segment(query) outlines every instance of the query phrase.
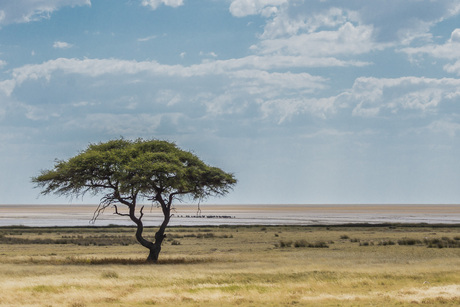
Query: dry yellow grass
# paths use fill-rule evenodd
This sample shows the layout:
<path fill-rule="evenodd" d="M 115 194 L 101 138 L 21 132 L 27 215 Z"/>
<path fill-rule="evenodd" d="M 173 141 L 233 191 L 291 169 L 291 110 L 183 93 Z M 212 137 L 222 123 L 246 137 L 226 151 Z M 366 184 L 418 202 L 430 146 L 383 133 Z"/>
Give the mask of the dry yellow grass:
<path fill-rule="evenodd" d="M 171 245 L 171 240 L 163 246 L 162 265 L 139 264 L 146 256 L 146 251 L 139 245 L 119 246 L 79 246 L 71 244 L 34 244 L 18 245 L 0 244 L 0 306 L 247 306 L 390 306 L 394 305 L 407 306 L 460 306 L 460 248 L 429 248 L 424 245 L 378 245 L 379 242 L 409 238 L 417 239 L 446 237 L 455 238 L 460 236 L 460 227 L 433 228 L 429 227 L 296 227 L 241 227 L 215 227 L 172 228 L 169 233 L 180 245 Z M 62 238 L 64 229 L 44 230 L 40 236 L 36 230 L 24 230 L 21 235 L 10 230 L 0 229 L 4 236 L 28 238 Z M 325 241 L 330 248 L 314 248 L 276 247 L 280 241 L 306 240 L 310 242 Z M 130 235 L 133 229 L 109 228 L 99 229 L 97 233 Z M 95 234 L 95 230 L 66 229 L 83 237 Z M 354 239 L 371 244 L 361 247 Z M 123 259 L 130 264 L 116 264 L 119 259 Z M 97 259 L 106 264 L 92 264 Z M 210 233 L 214 236 L 196 236 Z"/>

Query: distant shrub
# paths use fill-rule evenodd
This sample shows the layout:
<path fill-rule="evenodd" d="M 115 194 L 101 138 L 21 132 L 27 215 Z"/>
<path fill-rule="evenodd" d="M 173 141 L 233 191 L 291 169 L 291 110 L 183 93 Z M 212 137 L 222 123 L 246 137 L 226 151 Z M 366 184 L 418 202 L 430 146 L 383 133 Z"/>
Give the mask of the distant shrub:
<path fill-rule="evenodd" d="M 119 276 L 117 272 L 113 271 L 106 271 L 108 272 L 103 272 L 102 274 L 102 278 L 119 278 Z"/>
<path fill-rule="evenodd" d="M 211 232 L 207 232 L 209 233 L 200 233 L 195 237 L 200 238 L 214 238 L 215 236 L 215 234 Z"/>
<path fill-rule="evenodd" d="M 383 240 L 379 241 L 378 245 L 380 246 L 395 245 L 396 243 L 394 241 L 390 240 Z"/>
<path fill-rule="evenodd" d="M 215 233 L 209 232 L 207 233 L 199 233 L 195 235 L 195 234 L 186 235 L 183 237 L 195 237 L 200 239 L 204 239 L 221 238 L 233 238 L 233 236 L 232 234 L 228 235 L 227 234 L 221 235 L 216 235 Z"/>
<path fill-rule="evenodd" d="M 294 242 L 294 247 L 298 248 L 301 247 L 306 247 L 310 244 L 307 241 L 303 240 L 298 240 Z"/>
<path fill-rule="evenodd" d="M 398 245 L 421 245 L 422 243 L 422 241 L 421 240 L 408 238 L 404 238 L 397 241 L 398 243 Z"/>
<path fill-rule="evenodd" d="M 441 239 L 435 238 L 431 239 L 425 238 L 424 241 L 425 245 L 430 248 L 460 248 L 460 240 L 452 239 L 451 239 L 447 237 L 442 237 Z"/>
<path fill-rule="evenodd" d="M 343 240 L 349 239 L 349 236 L 347 235 L 342 235 L 341 234 L 340 239 L 345 239 Z"/>
<path fill-rule="evenodd" d="M 174 240 L 171 242 L 171 245 L 180 245 L 181 244 L 180 241 Z"/>
<path fill-rule="evenodd" d="M 283 248 L 290 247 L 291 247 L 293 243 L 292 241 L 288 241 L 280 240 L 278 244 L 275 244 L 275 246 Z"/>
<path fill-rule="evenodd" d="M 317 242 L 313 243 L 309 243 L 309 242 L 303 239 L 301 240 L 296 240 L 295 242 L 291 241 L 280 240 L 275 246 L 276 247 L 282 248 L 286 248 L 294 246 L 296 248 L 327 248 L 329 247 L 326 242 L 322 241 Z"/>
<path fill-rule="evenodd" d="M 316 242 L 312 244 L 309 244 L 308 247 L 313 248 L 326 248 L 330 247 L 325 243 L 327 242 L 320 241 L 318 242 Z"/>
<path fill-rule="evenodd" d="M 443 237 L 441 238 L 426 238 L 422 241 L 417 239 L 406 238 L 399 240 L 398 239 L 398 244 L 401 245 L 424 245 L 428 247 L 429 248 L 460 248 L 460 241 L 455 238 L 452 239 L 447 237 Z"/>

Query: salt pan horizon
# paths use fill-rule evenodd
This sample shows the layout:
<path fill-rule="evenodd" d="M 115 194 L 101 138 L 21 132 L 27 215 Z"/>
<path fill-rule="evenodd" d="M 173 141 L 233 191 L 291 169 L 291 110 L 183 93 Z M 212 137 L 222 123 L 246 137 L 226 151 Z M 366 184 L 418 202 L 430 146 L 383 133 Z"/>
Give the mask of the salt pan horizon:
<path fill-rule="evenodd" d="M 365 205 L 361 204 L 339 205 L 247 205 L 201 205 L 199 212 L 196 205 L 187 205 L 181 204 L 176 206 L 169 226 L 191 226 L 246 225 L 329 225 L 366 223 L 370 224 L 393 223 L 460 224 L 460 205 Z M 94 223 L 90 222 L 98 205 L 83 205 L 67 204 L 65 205 L 0 205 L 0 226 L 18 226 L 41 227 L 68 226 L 106 226 L 110 225 L 129 226 L 134 225 L 128 218 L 113 214 L 112 208 L 108 208 L 102 212 Z M 162 222 L 162 214 L 160 209 L 150 205 L 145 205 L 143 221 L 146 227 L 157 226 Z"/>

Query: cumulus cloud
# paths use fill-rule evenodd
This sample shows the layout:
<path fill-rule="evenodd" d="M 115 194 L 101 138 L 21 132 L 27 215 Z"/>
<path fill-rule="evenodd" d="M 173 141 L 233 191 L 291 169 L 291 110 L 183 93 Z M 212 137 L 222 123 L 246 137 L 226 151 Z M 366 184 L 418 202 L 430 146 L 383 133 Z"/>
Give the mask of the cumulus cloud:
<path fill-rule="evenodd" d="M 369 26 L 356 26 L 347 22 L 338 29 L 333 31 L 322 31 L 291 36 L 287 38 L 281 38 L 262 40 L 257 49 L 260 53 L 265 54 L 302 55 L 313 57 L 325 57 L 335 55 L 341 55 L 362 54 L 377 49 L 382 49 L 384 45 L 378 45 L 374 43 L 372 38 L 373 28 Z"/>
<path fill-rule="evenodd" d="M 272 15 L 272 14 L 277 12 L 279 6 L 288 2 L 288 0 L 234 0 L 231 4 L 229 9 L 232 15 L 238 17 L 242 17 L 250 15 L 260 14 L 267 17 Z"/>
<path fill-rule="evenodd" d="M 69 43 L 60 41 L 56 41 L 55 43 L 54 41 L 53 48 L 58 49 L 67 49 L 72 47 L 73 45 Z"/>
<path fill-rule="evenodd" d="M 45 18 L 49 18 L 54 11 L 66 6 L 82 6 L 84 5 L 91 6 L 91 0 L 16 0 L 14 1 L 0 1 L 0 24 L 23 23 L 39 20 Z"/>
<path fill-rule="evenodd" d="M 119 104 L 110 98 L 113 110 L 116 105 L 117 112 L 126 112 L 126 107 L 133 106 L 135 113 L 146 108 L 145 101 L 150 101 L 155 104 L 155 111 L 169 112 L 174 110 L 182 112 L 191 108 L 196 110 L 201 108 L 208 115 L 212 117 L 228 114 L 239 114 L 244 117 L 255 115 L 243 115 L 246 111 L 260 109 L 256 112 L 263 117 L 272 116 L 278 120 L 285 121 L 293 115 L 297 107 L 301 109 L 299 114 L 312 113 L 320 117 L 333 110 L 330 108 L 315 106 L 313 101 L 308 101 L 302 98 L 300 103 L 295 99 L 290 98 L 283 101 L 284 97 L 290 97 L 314 94 L 326 88 L 327 79 L 306 73 L 280 72 L 270 72 L 252 67 L 244 67 L 242 63 L 215 61 L 189 66 L 173 65 L 162 65 L 154 61 L 129 61 L 113 59 L 74 59 L 60 58 L 39 64 L 23 66 L 12 70 L 10 79 L 0 82 L 0 90 L 4 95 L 15 97 L 16 90 L 20 93 L 22 85 L 27 81 L 28 86 L 41 79 L 47 80 L 45 88 L 68 86 L 61 83 L 69 75 L 81 85 L 85 84 L 91 86 L 80 92 L 78 89 L 68 88 L 76 91 L 71 101 L 66 102 L 70 107 L 87 106 L 88 96 L 79 94 L 93 91 L 97 97 L 99 91 L 109 92 L 116 96 L 122 93 L 129 93 L 139 86 L 138 80 L 142 80 L 142 84 L 152 83 L 152 88 L 161 83 L 156 96 L 130 99 Z M 27 111 L 26 117 L 30 119 L 52 119 L 41 116 L 48 113 L 41 108 L 30 107 Z M 104 103 L 91 104 L 91 108 L 103 108 Z M 51 99 L 62 104 L 64 97 Z M 46 107 L 49 113 L 54 112 L 52 105 Z M 173 85 L 179 82 L 184 85 L 179 89 Z M 204 86 L 195 84 L 212 84 L 212 86 Z M 175 89 L 166 89 L 170 86 Z M 107 82 L 108 77 L 111 81 Z"/>
<path fill-rule="evenodd" d="M 425 37 L 430 27 L 440 21 L 460 13 L 460 4 L 449 0 L 434 1 L 407 1 L 403 2 L 382 0 L 368 1 L 364 0 L 336 1 L 332 2 L 319 0 L 311 1 L 268 1 L 234 0 L 230 6 L 231 10 L 243 15 L 243 8 L 252 14 L 261 14 L 264 7 L 272 5 L 274 14 L 267 23 L 264 34 L 268 37 L 297 34 L 301 31 L 311 32 L 321 27 L 337 27 L 347 22 L 359 23 L 361 25 L 369 25 L 375 28 L 376 39 L 386 42 L 393 41 L 407 42 L 418 37 Z M 237 10 L 234 8 L 242 8 Z"/>
<path fill-rule="evenodd" d="M 157 9 L 161 4 L 163 4 L 167 6 L 176 7 L 182 6 L 183 4 L 183 0 L 143 0 L 142 3 L 143 6 L 148 6 L 153 10 Z"/>
<path fill-rule="evenodd" d="M 406 53 L 411 60 L 415 61 L 419 59 L 419 57 L 425 56 L 425 55 L 433 58 L 449 60 L 454 61 L 447 64 L 443 67 L 445 71 L 451 73 L 455 74 L 460 75 L 460 30 L 458 28 L 452 31 L 451 36 L 445 43 L 441 44 L 429 44 L 419 47 L 409 47 L 401 49 L 401 52 Z"/>
<path fill-rule="evenodd" d="M 336 1 L 332 2 L 319 0 L 312 1 L 258 0 L 233 0 L 230 6 L 230 12 L 235 16 L 241 17 L 251 15 L 258 14 L 266 18 L 266 22 L 263 32 L 260 36 L 261 40 L 250 49 L 261 55 L 292 56 L 300 56 L 323 60 L 327 55 L 339 63 L 342 57 L 363 54 L 399 45 L 406 45 L 417 39 L 427 41 L 431 40 L 430 28 L 440 21 L 458 14 L 460 10 L 460 4 L 449 0 L 433 1 L 389 1 L 384 0 L 368 1 L 364 0 Z M 451 38 L 452 43 L 460 37 L 460 33 L 454 32 Z M 458 68 L 448 66 L 450 72 Z"/>
<path fill-rule="evenodd" d="M 12 70 L 10 79 L 0 81 L 0 90 L 4 95 L 9 96 L 26 81 L 44 79 L 50 82 L 56 82 L 67 74 L 75 74 L 82 77 L 101 78 L 99 82 L 89 81 L 93 87 L 106 87 L 103 76 L 108 75 L 119 80 L 117 87 L 124 86 L 128 92 L 137 86 L 135 82 L 128 80 L 125 76 L 131 76 L 136 80 L 154 84 L 161 80 L 163 87 L 167 82 L 176 83 L 179 77 L 185 85 L 190 81 L 192 85 L 173 90 L 159 90 L 153 101 L 167 108 L 177 108 L 188 107 L 186 102 L 202 104 L 208 114 L 215 116 L 226 114 L 240 114 L 256 106 L 262 118 L 273 118 L 279 123 L 288 121 L 296 116 L 310 114 L 324 119 L 342 110 L 349 110 L 355 116 L 366 117 L 395 115 L 399 113 L 410 112 L 421 115 L 438 112 L 443 104 L 453 101 L 460 96 L 460 80 L 451 78 L 440 79 L 415 77 L 387 78 L 360 77 L 356 79 L 352 87 L 334 96 L 327 96 L 329 79 L 305 73 L 281 72 L 272 72 L 247 66 L 235 60 L 229 61 L 214 61 L 190 66 L 172 65 L 163 65 L 153 61 L 129 61 L 113 59 L 70 59 L 62 58 L 34 65 L 27 65 Z M 43 119 L 41 111 L 30 107 L 27 116 L 31 119 Z M 194 87 L 191 80 L 203 82 L 212 82 L 213 86 L 209 88 Z M 142 108 L 137 98 L 130 105 Z M 84 97 L 74 97 L 82 101 L 86 101 Z"/>
<path fill-rule="evenodd" d="M 77 74 L 95 77 L 107 74 L 122 74 L 133 75 L 143 73 L 147 73 L 158 75 L 184 77 L 184 78 L 209 75 L 225 75 L 235 78 L 258 78 L 267 82 L 272 82 L 276 79 L 278 84 L 282 79 L 286 86 L 291 86 L 299 83 L 295 80 L 300 80 L 305 87 L 316 86 L 325 80 L 320 77 L 315 77 L 305 73 L 296 74 L 290 73 L 270 73 L 256 69 L 249 70 L 244 68 L 251 60 L 232 61 L 215 61 L 207 62 L 190 66 L 160 64 L 155 61 L 132 61 L 113 59 L 79 59 L 60 58 L 45 62 L 41 64 L 27 65 L 12 70 L 12 79 L 0 81 L 0 89 L 9 96 L 15 87 L 20 85 L 27 80 L 34 80 L 43 78 L 49 81 L 53 73 L 60 72 L 68 74 Z M 267 65 L 261 64 L 262 68 Z"/>
<path fill-rule="evenodd" d="M 358 78 L 350 91 L 344 94 L 341 98 L 354 105 L 353 115 L 369 117 L 388 114 L 394 114 L 404 111 L 415 111 L 423 114 L 429 112 L 435 112 L 439 107 L 442 102 L 451 101 L 460 96 L 460 80 L 446 78 L 440 79 L 416 77 L 403 77 L 394 79 L 381 78 Z"/>
<path fill-rule="evenodd" d="M 309 114 L 325 119 L 328 115 L 336 113 L 340 107 L 335 97 L 325 98 L 314 98 L 299 97 L 295 98 L 281 98 L 269 100 L 259 100 L 261 110 L 265 118 L 270 117 L 278 118 L 278 123 L 280 124 L 290 119 L 294 116 Z"/>

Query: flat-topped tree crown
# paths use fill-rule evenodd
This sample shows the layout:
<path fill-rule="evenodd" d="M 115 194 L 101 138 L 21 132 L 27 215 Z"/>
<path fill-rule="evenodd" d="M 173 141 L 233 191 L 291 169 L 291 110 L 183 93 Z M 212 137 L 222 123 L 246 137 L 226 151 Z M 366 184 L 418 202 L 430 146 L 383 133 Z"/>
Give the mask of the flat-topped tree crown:
<path fill-rule="evenodd" d="M 118 139 L 102 143 L 89 145 L 87 149 L 66 161 L 62 160 L 56 162 L 53 169 L 42 171 L 40 175 L 31 180 L 42 189 L 42 194 L 48 194 L 53 193 L 66 196 L 79 196 L 89 193 L 95 195 L 104 193 L 97 211 L 104 209 L 110 205 L 114 205 L 116 214 L 130 217 L 138 227 L 136 235 L 139 242 L 151 250 L 155 248 L 158 250 L 151 260 L 157 259 L 164 232 L 170 217 L 170 211 L 173 200 L 184 197 L 190 197 L 194 199 L 203 199 L 209 196 L 218 196 L 225 195 L 237 183 L 233 175 L 218 168 L 209 166 L 192 153 L 180 149 L 173 143 L 160 140 L 144 140 L 140 139 L 133 141 L 122 139 Z M 165 219 L 157 234 L 155 243 L 146 241 L 142 236 L 142 209 L 136 214 L 136 204 L 139 198 L 146 198 L 157 203 L 162 209 Z M 129 208 L 129 213 L 122 213 L 118 211 L 116 204 L 122 204 Z"/>

